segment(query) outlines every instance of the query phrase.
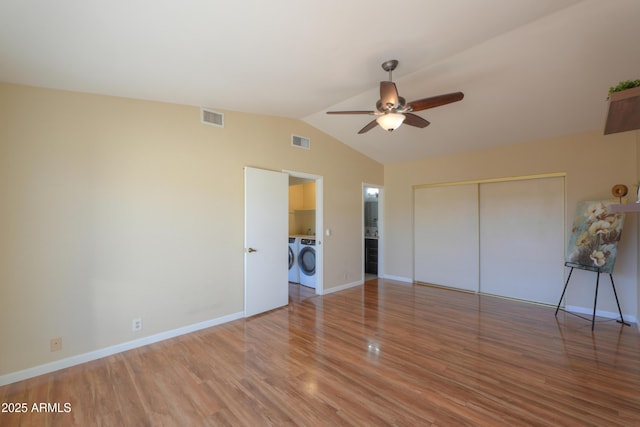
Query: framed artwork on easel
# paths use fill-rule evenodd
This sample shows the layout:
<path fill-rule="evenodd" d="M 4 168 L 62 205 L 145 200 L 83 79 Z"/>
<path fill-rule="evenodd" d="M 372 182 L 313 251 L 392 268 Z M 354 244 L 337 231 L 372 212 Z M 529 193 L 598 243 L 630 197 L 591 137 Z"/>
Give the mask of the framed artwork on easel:
<path fill-rule="evenodd" d="M 567 249 L 567 261 L 585 266 L 596 267 L 603 273 L 612 273 L 616 261 L 618 244 L 624 223 L 624 213 L 614 213 L 610 211 L 609 206 L 616 201 L 601 200 L 603 201 L 584 201 L 578 203 L 571 235 Z"/>

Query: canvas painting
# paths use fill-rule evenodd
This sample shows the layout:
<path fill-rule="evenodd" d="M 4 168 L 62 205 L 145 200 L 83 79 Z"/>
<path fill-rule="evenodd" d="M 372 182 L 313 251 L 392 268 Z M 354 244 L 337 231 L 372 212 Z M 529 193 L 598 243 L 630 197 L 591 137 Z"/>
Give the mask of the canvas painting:
<path fill-rule="evenodd" d="M 617 246 L 620 239 L 624 221 L 624 213 L 612 213 L 608 207 L 615 201 L 585 201 L 578 204 L 571 235 L 567 249 L 567 261 L 585 266 L 600 268 L 601 272 L 612 273 L 617 255 Z"/>

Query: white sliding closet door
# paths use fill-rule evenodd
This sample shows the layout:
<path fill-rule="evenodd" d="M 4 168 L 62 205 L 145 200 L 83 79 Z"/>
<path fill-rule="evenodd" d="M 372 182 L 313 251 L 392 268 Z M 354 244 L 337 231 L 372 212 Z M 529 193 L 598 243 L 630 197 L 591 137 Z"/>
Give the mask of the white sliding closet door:
<path fill-rule="evenodd" d="M 555 305 L 561 293 L 563 284 L 564 240 L 564 177 L 543 178 L 479 184 L 480 210 L 480 292 Z"/>
<path fill-rule="evenodd" d="M 416 281 L 473 291 L 477 291 L 479 274 L 478 265 L 478 184 L 416 188 L 414 192 L 414 264 Z"/>

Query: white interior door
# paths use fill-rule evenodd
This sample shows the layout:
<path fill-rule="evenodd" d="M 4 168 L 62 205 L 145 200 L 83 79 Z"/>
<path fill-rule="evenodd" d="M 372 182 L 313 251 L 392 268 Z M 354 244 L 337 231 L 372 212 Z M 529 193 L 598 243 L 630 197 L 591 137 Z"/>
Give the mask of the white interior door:
<path fill-rule="evenodd" d="M 480 184 L 480 292 L 555 305 L 563 287 L 564 269 L 564 177 L 551 177 L 545 178 Z"/>
<path fill-rule="evenodd" d="M 260 169 L 245 167 L 245 239 L 244 272 L 245 288 L 244 311 L 247 317 L 280 307 L 288 304 L 288 174 Z"/>
<path fill-rule="evenodd" d="M 414 192 L 414 236 L 415 242 L 414 259 L 415 281 L 473 291 L 478 291 L 479 268 L 478 239 L 478 184 L 418 188 Z"/>

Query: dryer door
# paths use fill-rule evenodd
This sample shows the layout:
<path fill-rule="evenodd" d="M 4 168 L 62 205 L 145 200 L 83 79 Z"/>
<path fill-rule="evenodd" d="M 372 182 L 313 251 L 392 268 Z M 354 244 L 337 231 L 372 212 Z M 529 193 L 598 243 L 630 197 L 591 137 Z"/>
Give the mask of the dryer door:
<path fill-rule="evenodd" d="M 308 276 L 312 276 L 315 272 L 316 266 L 316 259 L 315 248 L 312 246 L 304 246 L 302 250 L 300 251 L 298 259 L 298 263 L 300 268 L 300 272 Z"/>
<path fill-rule="evenodd" d="M 290 271 L 294 265 L 294 254 L 292 249 L 291 246 L 289 246 L 288 251 L 288 267 Z"/>

